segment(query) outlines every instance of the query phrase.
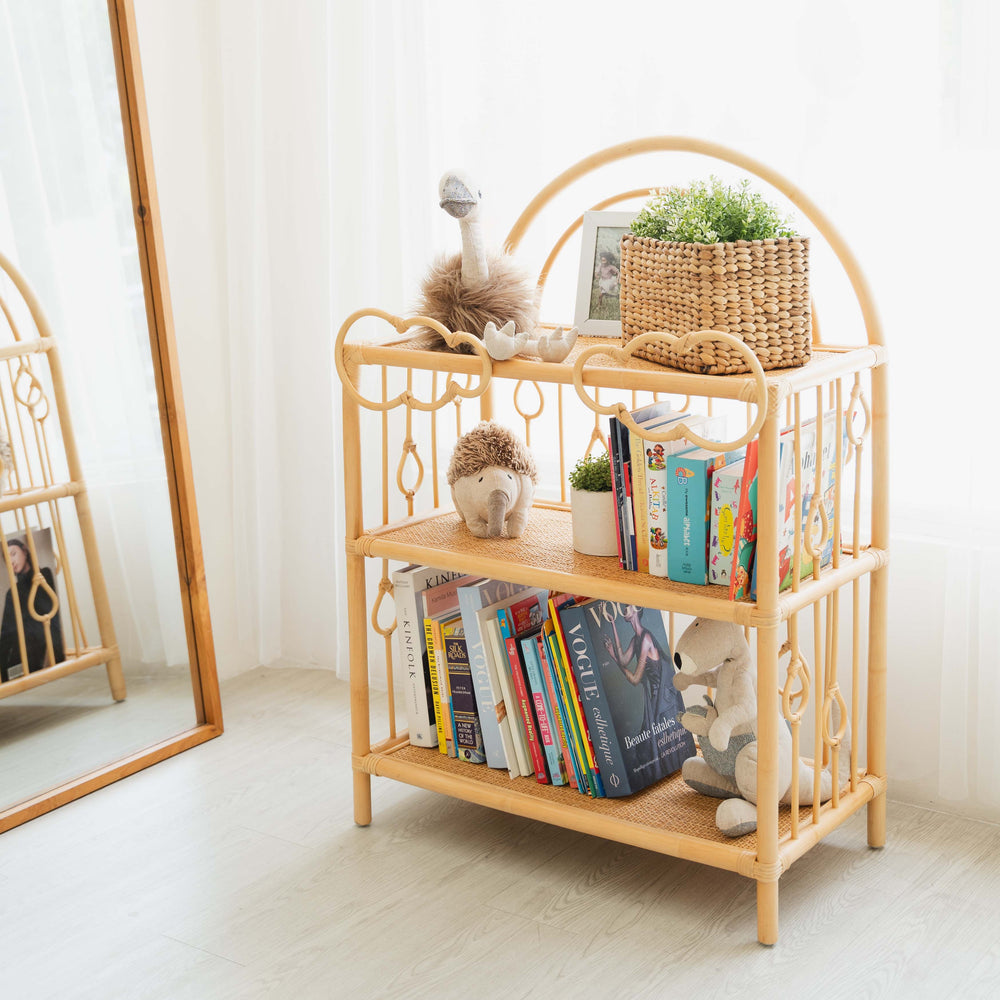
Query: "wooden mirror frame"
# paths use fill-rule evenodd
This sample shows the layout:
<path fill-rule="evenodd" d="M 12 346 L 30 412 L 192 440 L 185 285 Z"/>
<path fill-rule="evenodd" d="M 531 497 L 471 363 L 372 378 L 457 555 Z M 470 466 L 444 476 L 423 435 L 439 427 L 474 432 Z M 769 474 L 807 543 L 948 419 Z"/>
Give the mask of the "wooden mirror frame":
<path fill-rule="evenodd" d="M 125 147 L 156 387 L 190 665 L 196 722 L 194 727 L 63 783 L 0 812 L 0 833 L 223 733 L 222 715 L 190 455 L 182 397 L 145 102 L 132 0 L 108 0 L 109 21 L 118 82 Z"/>

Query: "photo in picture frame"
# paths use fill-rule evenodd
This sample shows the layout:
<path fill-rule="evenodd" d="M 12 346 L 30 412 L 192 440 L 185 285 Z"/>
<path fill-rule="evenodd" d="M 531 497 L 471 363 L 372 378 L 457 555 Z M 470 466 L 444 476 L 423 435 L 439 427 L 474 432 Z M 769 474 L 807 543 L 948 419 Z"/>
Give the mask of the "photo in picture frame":
<path fill-rule="evenodd" d="M 621 337 L 620 308 L 620 269 L 621 263 L 620 238 L 628 229 L 637 212 L 586 211 L 583 218 L 581 256 L 574 324 L 578 327 L 581 335 L 616 338 Z"/>

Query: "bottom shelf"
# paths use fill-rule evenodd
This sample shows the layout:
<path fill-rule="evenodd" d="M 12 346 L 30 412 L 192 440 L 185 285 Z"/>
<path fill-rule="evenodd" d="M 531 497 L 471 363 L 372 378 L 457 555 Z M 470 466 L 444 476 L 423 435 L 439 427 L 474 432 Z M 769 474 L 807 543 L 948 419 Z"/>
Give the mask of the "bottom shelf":
<path fill-rule="evenodd" d="M 357 769 L 500 810 L 631 845 L 737 872 L 754 878 L 757 849 L 757 833 L 733 839 L 722 834 L 715 825 L 715 812 L 719 801 L 695 792 L 676 774 L 632 796 L 616 799 L 591 799 L 570 788 L 540 784 L 529 778 L 510 779 L 506 772 L 449 758 L 434 749 L 416 747 L 406 742 L 374 751 L 356 763 Z M 814 824 L 812 807 L 799 810 L 798 836 L 793 841 L 791 809 L 786 806 L 779 810 L 779 847 L 784 868 L 873 797 L 878 782 L 860 778 L 854 791 L 842 788 L 836 810 L 828 802 L 821 808 L 819 822 Z"/>

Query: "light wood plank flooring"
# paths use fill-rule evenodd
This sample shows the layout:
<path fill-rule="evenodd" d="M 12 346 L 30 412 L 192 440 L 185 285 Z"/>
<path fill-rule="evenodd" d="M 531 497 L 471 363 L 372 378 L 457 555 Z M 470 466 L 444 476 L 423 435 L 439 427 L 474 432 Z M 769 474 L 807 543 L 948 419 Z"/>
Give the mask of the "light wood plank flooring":
<path fill-rule="evenodd" d="M 384 998 L 704 998 L 967 998 L 1000 996 L 1000 828 L 890 802 L 888 848 L 877 853 L 866 848 L 863 813 L 794 865 L 781 881 L 781 941 L 770 950 L 756 944 L 754 885 L 738 876 L 573 834 L 376 778 L 373 825 L 363 830 L 352 825 L 347 686 L 324 671 L 259 669 L 223 685 L 226 735 L 0 836 L 0 996 L 7 1000 L 98 998 L 102 1000 L 204 1000 Z"/>

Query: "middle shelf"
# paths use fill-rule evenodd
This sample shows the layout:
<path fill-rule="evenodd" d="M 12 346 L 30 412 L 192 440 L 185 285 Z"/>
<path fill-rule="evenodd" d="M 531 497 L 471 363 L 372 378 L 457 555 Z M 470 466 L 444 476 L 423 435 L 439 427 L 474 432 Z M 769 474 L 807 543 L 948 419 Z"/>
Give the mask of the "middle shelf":
<path fill-rule="evenodd" d="M 479 539 L 471 534 L 460 516 L 454 510 L 438 509 L 366 532 L 355 544 L 348 543 L 348 553 L 449 568 L 466 573 L 589 596 L 735 623 L 746 626 L 773 625 L 839 587 L 886 564 L 887 553 L 869 546 L 855 555 L 849 552 L 840 553 L 839 565 L 824 567 L 818 578 L 808 578 L 780 596 L 778 617 L 759 614 L 756 602 L 748 600 L 730 601 L 726 587 L 683 584 L 647 574 L 620 569 L 616 557 L 597 557 L 580 554 L 573 549 L 570 511 L 554 506 L 534 506 L 531 511 L 526 530 L 520 538 Z"/>

